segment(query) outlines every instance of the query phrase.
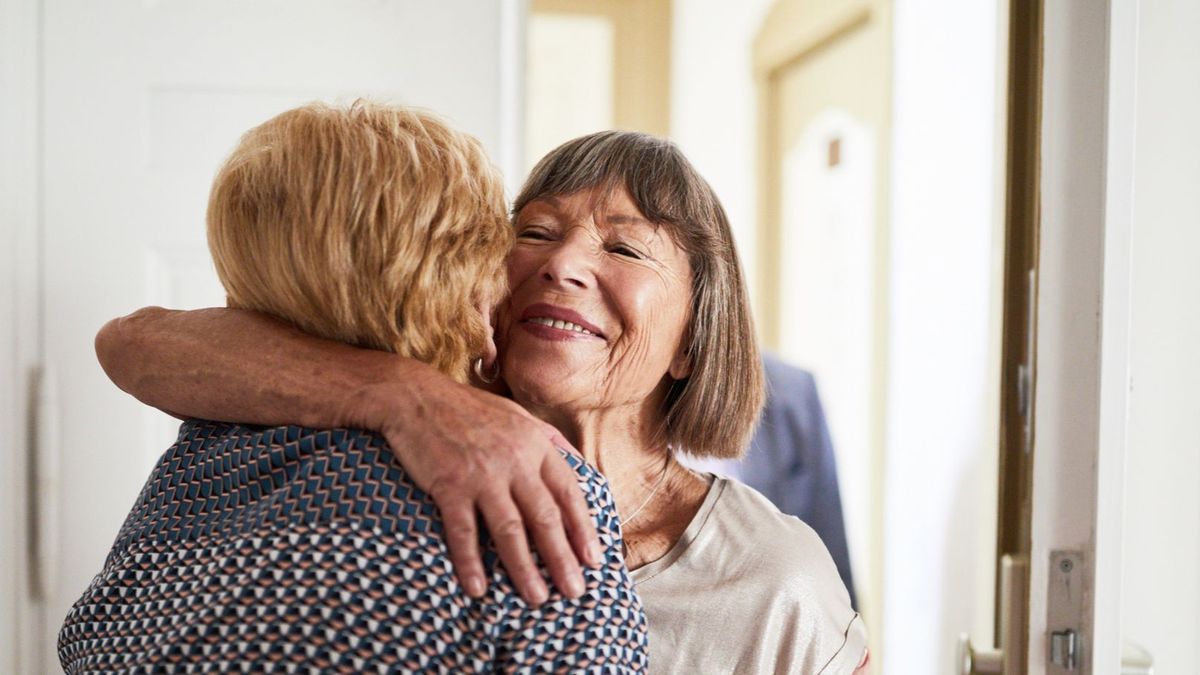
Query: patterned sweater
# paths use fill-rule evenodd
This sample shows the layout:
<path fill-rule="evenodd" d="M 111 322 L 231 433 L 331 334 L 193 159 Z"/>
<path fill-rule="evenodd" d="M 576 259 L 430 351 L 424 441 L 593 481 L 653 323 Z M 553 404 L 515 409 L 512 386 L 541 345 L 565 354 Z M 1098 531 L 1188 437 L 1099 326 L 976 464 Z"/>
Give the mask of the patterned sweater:
<path fill-rule="evenodd" d="M 648 662 L 644 611 L 623 562 L 621 536 L 614 501 L 604 478 L 579 458 L 567 456 L 596 520 L 606 560 L 599 569 L 585 569 L 586 593 L 572 601 L 553 590 L 549 601 L 537 609 L 525 606 L 487 541 L 483 541 L 490 588 L 482 599 L 471 599 L 455 580 L 436 506 L 410 479 L 379 435 L 359 430 L 314 430 L 293 426 L 266 428 L 194 420 L 183 423 L 178 440 L 162 457 L 122 527 L 103 568 L 69 613 L 59 636 L 59 658 L 66 673 L 107 672 L 644 672 Z"/>

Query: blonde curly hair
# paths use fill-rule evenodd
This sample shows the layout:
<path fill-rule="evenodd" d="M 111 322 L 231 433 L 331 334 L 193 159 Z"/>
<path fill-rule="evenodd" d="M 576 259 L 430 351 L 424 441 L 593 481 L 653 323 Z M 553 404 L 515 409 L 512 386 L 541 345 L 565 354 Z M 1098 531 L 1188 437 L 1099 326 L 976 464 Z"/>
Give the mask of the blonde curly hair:
<path fill-rule="evenodd" d="M 345 108 L 314 103 L 281 114 L 246 133 L 213 182 L 208 208 L 208 244 L 231 307 L 255 309 L 288 321 L 312 334 L 354 345 L 388 351 L 427 362 L 460 382 L 466 380 L 471 359 L 482 351 L 486 337 L 476 306 L 498 302 L 505 290 L 504 259 L 512 244 L 501 179 L 477 140 L 450 127 L 434 115 L 410 108 L 359 101 Z"/>

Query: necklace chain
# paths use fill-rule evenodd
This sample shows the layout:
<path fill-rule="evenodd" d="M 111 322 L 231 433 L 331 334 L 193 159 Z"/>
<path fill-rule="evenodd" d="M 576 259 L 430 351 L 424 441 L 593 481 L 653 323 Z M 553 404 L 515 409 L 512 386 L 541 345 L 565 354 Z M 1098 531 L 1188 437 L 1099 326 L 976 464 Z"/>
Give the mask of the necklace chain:
<path fill-rule="evenodd" d="M 672 454 L 672 448 L 668 444 L 665 460 L 658 479 L 650 492 L 640 505 L 627 517 L 618 520 L 618 524 L 623 526 L 634 519 L 650 502 L 656 494 L 664 481 Z"/>

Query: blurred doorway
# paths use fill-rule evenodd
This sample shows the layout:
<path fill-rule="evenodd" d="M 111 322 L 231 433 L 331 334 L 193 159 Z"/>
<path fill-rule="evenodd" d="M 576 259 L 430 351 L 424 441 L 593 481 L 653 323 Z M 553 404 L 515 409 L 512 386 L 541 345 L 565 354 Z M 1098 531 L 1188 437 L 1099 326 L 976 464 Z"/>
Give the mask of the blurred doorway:
<path fill-rule="evenodd" d="M 871 626 L 875 653 L 879 653 L 881 551 L 876 534 L 881 528 L 881 473 L 884 432 L 888 294 L 888 121 L 891 68 L 889 2 L 807 2 L 780 0 L 771 7 L 754 44 L 754 68 L 758 84 L 760 181 L 758 286 L 760 328 L 765 347 L 812 372 L 818 383 L 837 454 L 839 481 L 859 607 Z"/>
<path fill-rule="evenodd" d="M 588 133 L 615 128 L 667 136 L 670 116 L 671 0 L 532 0 L 526 30 L 527 38 L 525 80 L 525 158 L 523 175 L 515 177 L 519 183 L 541 157 L 563 142 Z"/>

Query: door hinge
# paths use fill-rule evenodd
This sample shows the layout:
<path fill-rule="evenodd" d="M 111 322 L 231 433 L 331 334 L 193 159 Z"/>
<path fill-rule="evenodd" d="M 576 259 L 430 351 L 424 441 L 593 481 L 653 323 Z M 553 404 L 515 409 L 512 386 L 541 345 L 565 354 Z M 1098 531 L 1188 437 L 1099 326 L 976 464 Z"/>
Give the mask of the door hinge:
<path fill-rule="evenodd" d="M 1036 340 L 1037 300 L 1038 285 L 1037 268 L 1028 270 L 1026 293 L 1027 291 L 1026 344 L 1025 362 L 1018 366 L 1018 393 L 1020 413 L 1023 425 L 1022 432 L 1022 445 L 1025 455 L 1031 454 L 1033 443 L 1033 423 L 1034 377 L 1037 345 Z"/>

